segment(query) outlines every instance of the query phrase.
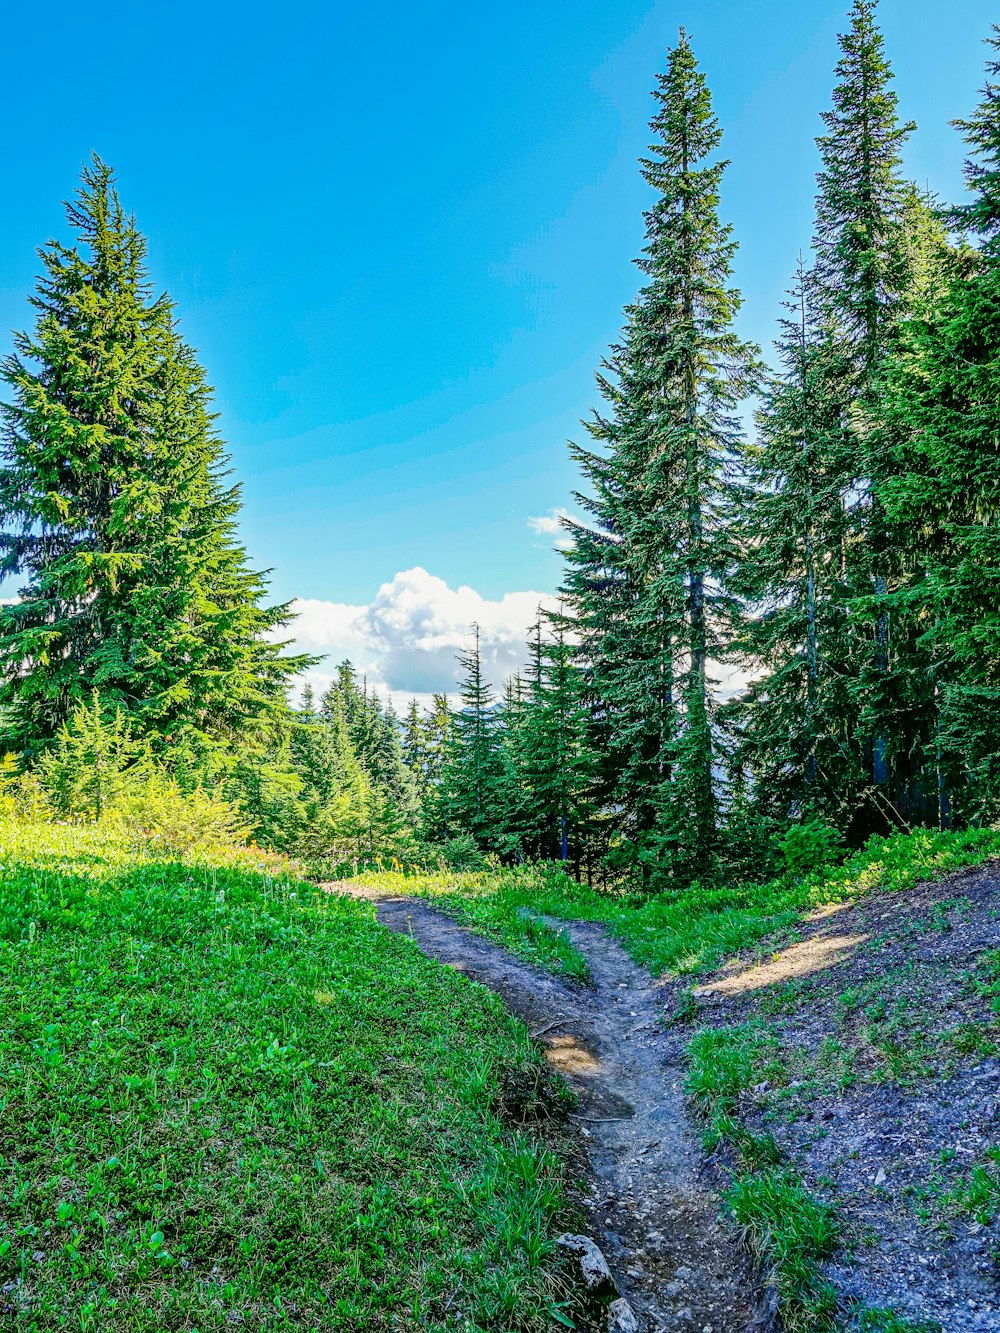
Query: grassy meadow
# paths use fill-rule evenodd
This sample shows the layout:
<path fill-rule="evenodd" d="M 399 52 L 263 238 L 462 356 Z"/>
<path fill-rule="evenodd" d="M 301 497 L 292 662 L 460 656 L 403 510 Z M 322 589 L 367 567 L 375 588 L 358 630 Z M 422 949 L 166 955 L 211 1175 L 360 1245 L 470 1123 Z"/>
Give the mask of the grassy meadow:
<path fill-rule="evenodd" d="M 563 1319 L 551 1270 L 553 1225 L 563 1197 L 559 1162 L 536 1138 L 503 1118 L 504 1088 L 518 1080 L 538 1083 L 539 1069 L 526 1032 L 487 991 L 424 958 L 411 942 L 377 927 L 371 906 L 318 891 L 255 851 L 239 851 L 203 864 L 157 861 L 101 827 L 4 822 L 0 827 L 0 1000 L 5 1018 L 0 1049 L 0 1324 L 26 1332 L 72 1328 L 84 1333 L 249 1328 L 374 1330 L 428 1327 L 541 1330 Z"/>

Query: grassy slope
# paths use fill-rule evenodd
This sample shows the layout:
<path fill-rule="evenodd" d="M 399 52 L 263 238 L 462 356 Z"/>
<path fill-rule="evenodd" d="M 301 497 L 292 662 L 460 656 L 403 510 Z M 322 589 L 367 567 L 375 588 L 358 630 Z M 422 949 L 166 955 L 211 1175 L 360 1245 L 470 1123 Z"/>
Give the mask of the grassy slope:
<path fill-rule="evenodd" d="M 259 871 L 248 856 L 209 869 L 157 863 L 128 853 L 93 829 L 0 825 L 0 1005 L 6 1018 L 0 1049 L 0 1324 L 21 1329 L 144 1330 L 233 1328 L 374 1330 L 448 1326 L 529 1330 L 552 1327 L 551 1226 L 560 1201 L 559 1167 L 548 1151 L 497 1117 L 505 1082 L 538 1075 L 527 1033 L 492 996 L 377 926 L 371 909 Z"/>

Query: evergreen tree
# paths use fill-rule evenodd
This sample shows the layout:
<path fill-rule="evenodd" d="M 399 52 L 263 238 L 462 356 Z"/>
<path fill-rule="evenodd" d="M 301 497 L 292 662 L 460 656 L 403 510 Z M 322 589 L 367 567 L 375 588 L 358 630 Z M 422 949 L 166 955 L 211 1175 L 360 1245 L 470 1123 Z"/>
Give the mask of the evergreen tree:
<path fill-rule="evenodd" d="M 972 245 L 944 257 L 922 307 L 907 326 L 887 377 L 886 425 L 881 442 L 895 459 L 894 474 L 882 480 L 881 493 L 895 530 L 905 534 L 909 566 L 893 603 L 918 626 L 928 666 L 925 674 L 937 708 L 934 723 L 922 736 L 928 766 L 933 769 L 938 821 L 947 827 L 954 809 L 960 818 L 994 818 L 1000 807 L 1000 751 L 994 722 L 1000 695 L 1000 584 L 995 556 L 1000 533 L 1000 283 L 1000 29 L 994 28 L 982 101 L 970 119 L 957 121 L 971 153 L 965 171 L 972 198 L 953 217 Z"/>
<path fill-rule="evenodd" d="M 353 665 L 347 660 L 338 666 L 337 675 L 324 696 L 322 707 L 323 714 L 330 720 L 339 715 L 358 761 L 367 775 L 381 812 L 379 820 L 383 837 L 388 837 L 390 825 L 394 834 L 415 820 L 419 804 L 416 780 L 404 761 L 402 746 L 402 731 L 391 703 L 383 705 L 376 691 L 370 690 L 365 677 L 359 681 Z"/>
<path fill-rule="evenodd" d="M 594 522 L 574 525 L 565 590 L 607 719 L 611 750 L 619 762 L 617 788 L 623 810 L 633 809 L 639 817 L 623 829 L 643 862 L 659 876 L 710 877 L 716 851 L 717 817 L 714 777 L 713 698 L 708 663 L 728 638 L 732 605 L 724 591 L 724 576 L 733 559 L 728 526 L 741 441 L 735 408 L 756 377 L 756 350 L 739 340 L 732 328 L 740 297 L 729 285 L 735 242 L 718 214 L 720 184 L 726 164 L 715 156 L 722 137 L 707 88 L 683 31 L 655 93 L 654 142 L 641 170 L 656 196 L 646 215 L 646 246 L 638 265 L 648 281 L 626 313 L 626 327 L 598 383 L 611 411 L 595 420 L 590 433 L 605 446 L 603 453 L 575 452 L 594 489 L 587 506 Z"/>
<path fill-rule="evenodd" d="M 479 625 L 473 625 L 473 645 L 457 658 L 464 674 L 460 688 L 461 707 L 453 716 L 450 751 L 441 780 L 443 809 L 448 837 L 461 833 L 469 834 L 483 850 L 508 851 L 507 801 L 509 788 L 496 699 L 483 671 Z"/>
<path fill-rule="evenodd" d="M 426 770 L 428 780 L 433 786 L 440 783 L 450 751 L 454 718 L 447 695 L 443 693 L 434 693 L 432 700 L 432 705 L 424 723 Z"/>
<path fill-rule="evenodd" d="M 875 18 L 877 0 L 854 0 L 849 31 L 840 37 L 841 54 L 831 110 L 822 114 L 826 133 L 817 140 L 823 166 L 818 177 L 815 232 L 817 295 L 837 329 L 854 372 L 849 412 L 853 450 L 846 456 L 842 485 L 844 498 L 851 503 L 860 539 L 851 545 L 848 577 L 865 630 L 856 630 L 853 655 L 859 666 L 855 692 L 861 710 L 875 799 L 885 804 L 890 781 L 890 736 L 896 731 L 896 753 L 903 753 L 897 730 L 900 716 L 890 664 L 890 634 L 887 598 L 894 566 L 892 548 L 880 497 L 883 461 L 873 442 L 879 411 L 879 384 L 899 321 L 906 312 L 914 278 L 906 225 L 914 194 L 901 173 L 901 151 L 914 124 L 900 122 L 890 66 Z"/>
<path fill-rule="evenodd" d="M 551 641 L 543 640 L 540 621 L 533 631 L 527 701 L 523 707 L 518 750 L 531 834 L 530 844 L 534 853 L 544 858 L 572 859 L 578 874 L 583 860 L 589 861 L 594 813 L 593 796 L 598 760 L 590 744 L 589 711 L 584 700 L 584 681 L 562 623 L 557 623 Z"/>
<path fill-rule="evenodd" d="M 846 347 L 817 301 L 815 279 L 801 260 L 777 345 L 781 370 L 763 386 L 755 441 L 746 458 L 748 488 L 737 534 L 742 556 L 732 582 L 754 612 L 743 621 L 738 646 L 754 681 L 727 711 L 737 747 L 731 762 L 741 810 L 752 796 L 745 779 L 750 775 L 764 819 L 781 826 L 791 815 L 814 807 L 842 820 L 852 794 L 864 783 L 850 682 L 852 641 L 847 613 L 847 568 L 855 528 L 845 502 L 844 477 L 850 473 L 853 444 L 847 419 L 854 371 Z"/>
<path fill-rule="evenodd" d="M 425 791 L 428 779 L 427 727 L 417 699 L 413 698 L 409 702 L 404 720 L 401 746 L 403 761 L 412 775 L 421 794 Z"/>
<path fill-rule="evenodd" d="M 263 715 L 282 715 L 286 682 L 307 660 L 285 657 L 270 636 L 288 620 L 287 608 L 263 606 L 264 580 L 250 569 L 235 534 L 240 489 L 225 485 L 227 460 L 214 429 L 209 390 L 194 355 L 178 335 L 171 302 L 152 295 L 145 267 L 146 243 L 118 200 L 111 171 L 95 157 L 67 214 L 78 244 L 48 243 L 40 252 L 44 271 L 33 298 L 35 331 L 15 336 L 15 351 L 0 368 L 14 400 L 4 406 L 3 459 L 0 468 L 0 572 L 25 579 L 18 603 L 0 609 L 0 696 L 7 707 L 11 743 L 26 750 L 49 738 L 96 687 L 112 708 L 121 707 L 164 748 L 201 750 L 219 740 L 235 738 Z"/>

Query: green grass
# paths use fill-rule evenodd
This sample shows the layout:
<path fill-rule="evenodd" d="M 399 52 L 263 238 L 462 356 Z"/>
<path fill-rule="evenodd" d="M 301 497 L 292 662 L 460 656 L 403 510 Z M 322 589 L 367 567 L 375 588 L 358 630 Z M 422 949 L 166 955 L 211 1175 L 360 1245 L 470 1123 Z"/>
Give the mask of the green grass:
<path fill-rule="evenodd" d="M 990 1226 L 1000 1211 L 1000 1147 L 993 1147 L 986 1152 L 984 1162 L 975 1165 L 967 1172 L 962 1174 L 943 1199 L 944 1206 L 954 1216 L 971 1217 L 981 1226 Z"/>
<path fill-rule="evenodd" d="M 704 1113 L 711 1116 L 721 1113 L 729 1114 L 735 1109 L 741 1095 L 755 1086 L 785 1081 L 786 1071 L 777 1039 L 760 1023 L 749 1022 L 720 1028 L 703 1029 L 694 1036 L 688 1047 L 688 1067 L 687 1090 Z"/>
<path fill-rule="evenodd" d="M 833 1287 L 822 1275 L 820 1264 L 834 1253 L 839 1239 L 837 1220 L 833 1208 L 808 1193 L 795 1173 L 788 1168 L 775 1167 L 738 1175 L 723 1196 L 752 1251 L 770 1271 L 779 1294 L 782 1327 L 790 1333 L 833 1330 L 837 1325 L 837 1299 Z"/>
<path fill-rule="evenodd" d="M 551 970 L 583 975 L 568 941 L 532 918 L 537 916 L 604 922 L 637 961 L 658 975 L 696 976 L 711 971 L 727 959 L 770 941 L 792 939 L 804 915 L 813 908 L 858 899 L 872 892 L 903 892 L 921 882 L 940 879 L 957 870 L 1000 855 L 1000 830 L 978 829 L 958 832 L 918 831 L 875 838 L 843 863 L 801 878 L 783 877 L 765 883 L 667 892 L 651 897 L 589 890 L 551 866 L 527 867 L 482 874 L 455 873 L 374 876 L 380 883 L 395 884 L 403 891 L 430 897 L 473 929 Z"/>
<path fill-rule="evenodd" d="M 914 1322 L 899 1316 L 894 1310 L 882 1308 L 857 1311 L 856 1321 L 851 1325 L 862 1333 L 941 1333 L 941 1325 L 936 1322 Z"/>
<path fill-rule="evenodd" d="M 424 958 L 409 940 L 377 927 L 372 908 L 277 875 L 265 858 L 246 853 L 210 867 L 160 863 L 129 852 L 96 828 L 0 825 L 0 1002 L 5 1019 L 0 1045 L 0 1325 L 22 1331 L 76 1329 L 83 1333 L 158 1333 L 162 1330 L 400 1330 L 454 1325 L 470 1329 L 543 1330 L 559 1318 L 551 1233 L 562 1201 L 560 1165 L 555 1156 L 503 1111 L 546 1082 L 527 1034 L 490 993 Z"/>

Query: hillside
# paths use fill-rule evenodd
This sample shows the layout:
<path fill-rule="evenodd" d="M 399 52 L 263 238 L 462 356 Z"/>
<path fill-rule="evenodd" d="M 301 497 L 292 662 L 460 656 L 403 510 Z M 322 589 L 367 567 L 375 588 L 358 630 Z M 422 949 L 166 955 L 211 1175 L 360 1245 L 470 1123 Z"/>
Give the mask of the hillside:
<path fill-rule="evenodd" d="M 658 977 L 659 1022 L 666 1035 L 649 1058 L 657 1062 L 661 1105 L 671 1104 L 671 1086 L 686 1087 L 688 1122 L 703 1138 L 703 1168 L 716 1183 L 719 1209 L 759 1262 L 758 1312 L 787 1330 L 862 1329 L 892 1332 L 992 1330 L 1000 1317 L 997 1217 L 1000 1212 L 1000 1027 L 999 834 L 984 829 L 961 834 L 917 833 L 876 840 L 839 865 L 740 889 L 638 898 L 603 898 L 551 872 L 512 872 L 500 876 L 382 877 L 383 889 L 421 894 L 464 926 L 505 944 L 535 964 L 572 978 L 589 970 L 558 921 L 599 920 Z M 622 1288 L 658 1313 L 677 1308 L 676 1268 L 686 1273 L 680 1295 L 690 1301 L 692 1259 L 682 1263 L 662 1240 L 622 1259 Z M 656 1181 L 641 1165 L 630 1209 Z M 609 1223 L 610 1201 L 593 1219 L 596 1230 Z M 613 1224 L 611 1246 L 623 1228 Z"/>
<path fill-rule="evenodd" d="M 401 1329 L 451 1326 L 537 1330 L 551 1328 L 559 1298 L 550 1236 L 563 1198 L 562 1169 L 554 1155 L 502 1116 L 504 1086 L 545 1083 L 529 1036 L 496 999 L 377 926 L 370 908 L 319 892 L 258 852 L 239 852 L 200 866 L 158 862 L 100 827 L 0 824 L 0 1004 L 6 1017 L 0 1064 L 0 1324 L 30 1333 L 73 1327 L 86 1333 L 178 1329 Z"/>

